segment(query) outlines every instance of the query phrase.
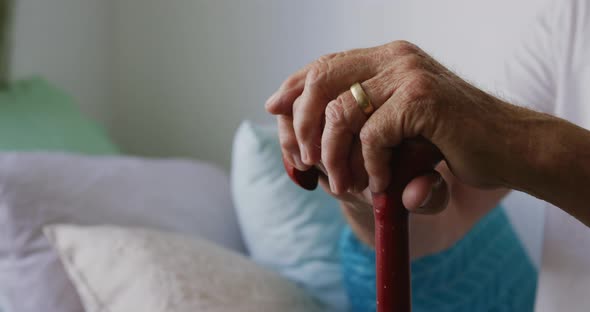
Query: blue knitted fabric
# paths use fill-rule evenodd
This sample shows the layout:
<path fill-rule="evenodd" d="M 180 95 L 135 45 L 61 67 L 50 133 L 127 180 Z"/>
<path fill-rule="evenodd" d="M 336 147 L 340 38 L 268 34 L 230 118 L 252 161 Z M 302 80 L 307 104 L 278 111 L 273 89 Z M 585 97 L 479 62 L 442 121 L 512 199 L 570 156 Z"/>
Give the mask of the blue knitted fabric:
<path fill-rule="evenodd" d="M 533 311 L 537 279 L 537 272 L 523 248 L 502 207 L 496 207 L 470 230 L 468 234 L 452 247 L 442 252 L 415 260 L 411 263 L 412 307 L 414 312 L 481 312 L 522 312 Z M 369 311 L 374 312 L 376 307 L 375 274 L 375 253 L 356 239 L 350 228 L 346 228 L 341 235 L 340 248 L 344 280 L 352 311 L 357 312 Z"/>

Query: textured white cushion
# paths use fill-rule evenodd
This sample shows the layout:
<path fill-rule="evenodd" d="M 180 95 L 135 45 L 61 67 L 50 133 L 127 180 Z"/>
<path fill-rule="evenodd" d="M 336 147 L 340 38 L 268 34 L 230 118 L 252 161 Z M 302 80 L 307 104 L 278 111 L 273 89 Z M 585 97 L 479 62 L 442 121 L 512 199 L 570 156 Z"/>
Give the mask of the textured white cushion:
<path fill-rule="evenodd" d="M 135 228 L 125 228 L 109 226 L 85 227 L 69 225 L 46 226 L 45 233 L 58 251 L 71 278 L 82 297 L 83 304 L 87 312 L 161 312 L 202 311 L 206 312 L 227 311 L 318 311 L 318 305 L 299 288 L 277 274 L 263 269 L 244 257 L 202 240 L 174 234 Z"/>
<path fill-rule="evenodd" d="M 60 222 L 88 225 L 111 224 L 148 227 L 204 237 L 229 248 L 243 250 L 241 238 L 229 192 L 229 180 L 221 170 L 203 163 L 183 160 L 151 160 L 128 157 L 95 157 L 40 153 L 10 153 L 0 155 L 0 309 L 4 312 L 80 312 L 82 308 L 78 297 L 67 276 L 57 255 L 41 232 L 43 225 Z"/>
<path fill-rule="evenodd" d="M 346 311 L 348 303 L 342 280 L 341 266 L 337 247 L 340 235 L 345 223 L 337 202 L 319 188 L 312 192 L 304 190 L 293 183 L 286 174 L 283 166 L 276 127 L 263 127 L 245 121 L 237 131 L 234 142 L 232 169 L 232 192 L 241 228 L 252 259 L 263 266 L 270 268 L 299 283 L 311 294 L 336 311 Z"/>

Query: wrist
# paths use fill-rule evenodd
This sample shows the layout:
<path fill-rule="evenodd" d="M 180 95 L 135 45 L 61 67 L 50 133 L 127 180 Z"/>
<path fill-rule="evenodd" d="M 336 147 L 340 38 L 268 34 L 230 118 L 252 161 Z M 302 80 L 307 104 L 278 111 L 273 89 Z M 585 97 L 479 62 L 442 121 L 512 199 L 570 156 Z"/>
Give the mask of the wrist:
<path fill-rule="evenodd" d="M 567 121 L 547 114 L 527 111 L 520 118 L 521 128 L 525 130 L 521 139 L 526 152 L 519 167 L 510 178 L 512 182 L 510 187 L 527 193 L 561 208 L 586 224 L 590 224 L 590 215 L 582 209 L 587 204 L 580 201 L 580 185 L 587 184 L 590 178 L 590 132 Z"/>
<path fill-rule="evenodd" d="M 548 141 L 553 141 L 555 122 L 553 117 L 549 115 L 533 111 L 528 109 L 507 104 L 511 107 L 510 118 L 504 122 L 509 129 L 502 135 L 506 136 L 503 140 L 507 146 L 504 149 L 503 158 L 499 165 L 503 180 L 505 186 L 531 194 L 536 196 L 538 186 L 536 185 L 543 176 L 547 174 L 543 168 L 547 166 L 547 153 Z"/>

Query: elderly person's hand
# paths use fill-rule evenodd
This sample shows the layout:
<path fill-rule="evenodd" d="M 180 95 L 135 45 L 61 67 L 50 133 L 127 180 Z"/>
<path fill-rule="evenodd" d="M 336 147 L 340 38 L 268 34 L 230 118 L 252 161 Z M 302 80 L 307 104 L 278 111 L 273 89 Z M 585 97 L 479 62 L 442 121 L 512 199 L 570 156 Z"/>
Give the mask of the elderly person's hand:
<path fill-rule="evenodd" d="M 328 173 L 332 193 L 341 194 L 348 190 L 363 190 L 368 184 L 373 192 L 383 192 L 390 182 L 390 159 L 393 148 L 406 138 L 423 137 L 439 148 L 455 174 L 460 180 L 472 185 L 489 187 L 505 185 L 505 173 L 516 173 L 517 168 L 510 168 L 510 163 L 501 171 L 490 165 L 511 158 L 528 156 L 527 146 L 499 144 L 514 139 L 513 124 L 507 122 L 519 108 L 505 103 L 472 86 L 449 71 L 413 44 L 401 41 L 373 48 L 348 51 L 322 57 L 291 76 L 268 101 L 266 107 L 269 112 L 278 115 L 281 144 L 286 160 L 301 171 L 322 161 Z M 410 183 L 404 194 L 404 203 L 409 209 L 418 208 L 428 197 L 432 186 L 439 183 L 435 172 L 429 177 L 419 178 Z M 377 110 L 370 116 L 364 115 L 348 88 L 359 81 Z"/>
<path fill-rule="evenodd" d="M 412 211 L 422 213 L 439 211 L 445 207 L 450 194 L 450 202 L 459 219 L 443 226 L 444 230 L 469 228 L 476 219 L 461 214 L 469 209 L 490 209 L 501 197 L 498 192 L 483 196 L 480 189 L 504 187 L 522 190 L 554 204 L 588 225 L 590 221 L 585 192 L 590 179 L 590 132 L 559 118 L 525 109 L 505 102 L 472 86 L 448 70 L 417 47 L 407 42 L 399 41 L 377 47 L 337 53 L 322 57 L 289 77 L 266 104 L 267 111 L 278 116 L 281 147 L 286 161 L 302 171 L 321 163 L 325 168 L 333 195 L 361 193 L 368 185 L 373 193 L 383 192 L 388 186 L 391 172 L 390 167 L 394 150 L 404 140 L 413 139 L 430 144 L 439 151 L 444 161 L 438 170 L 411 180 L 403 191 L 403 204 Z M 350 91 L 350 85 L 360 82 L 376 110 L 370 115 L 365 114 Z M 473 206 L 473 194 L 491 199 Z M 453 206 L 454 196 L 458 201 Z"/>
<path fill-rule="evenodd" d="M 559 206 L 585 223 L 590 225 L 590 214 L 584 209 L 585 195 L 581 190 L 590 178 L 590 163 L 586 154 L 590 147 L 590 132 L 564 120 L 512 105 L 480 90 L 455 75 L 411 43 L 400 41 L 377 47 L 337 53 L 322 57 L 289 77 L 266 103 L 267 111 L 278 116 L 279 133 L 283 155 L 287 162 L 302 171 L 320 163 L 325 167 L 332 195 L 340 196 L 343 206 L 351 206 L 341 196 L 361 193 L 368 185 L 373 193 L 384 192 L 391 178 L 390 164 L 393 151 L 403 140 L 414 139 L 434 145 L 443 154 L 444 162 L 434 171 L 411 180 L 403 191 L 403 204 L 412 211 L 422 213 L 440 211 L 450 201 L 450 213 L 457 216 L 448 223 L 444 217 L 432 219 L 423 224 L 427 227 L 444 220 L 441 232 L 457 229 L 461 232 L 469 228 L 481 214 L 468 209 L 490 209 L 501 198 L 503 191 L 483 196 L 480 189 L 506 187 L 522 190 Z M 376 109 L 370 116 L 362 110 L 349 89 L 358 81 Z M 356 218 L 364 231 L 371 230 Z"/>
<path fill-rule="evenodd" d="M 450 72 L 415 46 L 406 42 L 395 42 L 379 47 L 338 53 L 323 57 L 307 66 L 287 79 L 280 88 L 267 102 L 268 111 L 278 116 L 281 145 L 286 161 L 300 170 L 305 170 L 314 165 L 319 165 L 327 175 L 322 178 L 326 190 L 339 199 L 346 215 L 358 237 L 369 245 L 373 244 L 373 217 L 367 187 L 370 181 L 372 192 L 381 192 L 389 185 L 390 159 L 393 148 L 406 138 L 422 137 L 439 148 L 460 178 L 475 185 L 502 186 L 502 178 L 488 166 L 488 157 L 500 157 L 487 154 L 487 150 L 493 150 L 480 138 L 485 137 L 494 141 L 503 140 L 500 133 L 488 133 L 490 129 L 499 128 L 512 106 L 503 106 L 499 100 L 473 87 Z M 415 179 L 407 186 L 403 196 L 405 206 L 418 212 L 428 213 L 439 212 L 450 202 L 450 209 L 435 218 L 427 216 L 411 216 L 413 257 L 428 254 L 448 247 L 463 235 L 486 212 L 495 206 L 506 191 L 484 192 L 458 182 L 443 162 L 437 170 Z M 348 88 L 359 81 L 377 110 L 370 116 L 364 114 Z M 465 146 L 471 149 L 468 153 L 482 156 L 476 159 L 465 157 Z M 463 137 L 459 145 L 448 138 Z"/>

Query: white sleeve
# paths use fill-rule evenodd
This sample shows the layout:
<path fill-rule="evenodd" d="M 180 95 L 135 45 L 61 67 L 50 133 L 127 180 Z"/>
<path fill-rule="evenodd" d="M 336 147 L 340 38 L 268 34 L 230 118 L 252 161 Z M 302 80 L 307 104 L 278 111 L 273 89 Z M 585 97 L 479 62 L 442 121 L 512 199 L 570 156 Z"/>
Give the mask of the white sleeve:
<path fill-rule="evenodd" d="M 547 113 L 555 113 L 555 107 L 559 66 L 558 55 L 559 37 L 564 35 L 559 33 L 557 7 L 563 1 L 553 1 L 553 3 L 540 12 L 534 22 L 514 48 L 510 49 L 512 51 L 505 63 L 503 80 L 498 89 L 500 96 L 511 103 Z"/>

